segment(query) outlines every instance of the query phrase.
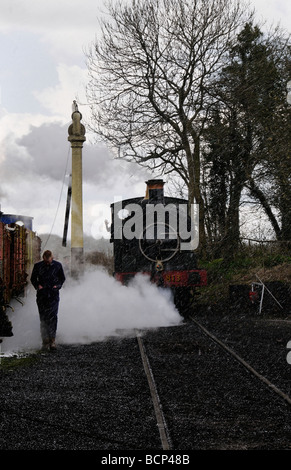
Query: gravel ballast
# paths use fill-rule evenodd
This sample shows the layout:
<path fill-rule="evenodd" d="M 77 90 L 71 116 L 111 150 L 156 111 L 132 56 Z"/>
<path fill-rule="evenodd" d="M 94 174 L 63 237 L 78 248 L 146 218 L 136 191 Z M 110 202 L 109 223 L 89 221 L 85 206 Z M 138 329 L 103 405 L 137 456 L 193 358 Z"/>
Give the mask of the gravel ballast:
<path fill-rule="evenodd" d="M 1 407 L 0 412 L 0 450 L 137 450 L 162 449 L 146 376 L 143 367 L 136 338 L 126 337 L 84 345 L 60 345 L 56 353 L 34 353 L 28 362 L 15 367 L 0 366 Z M 149 330 L 143 333 L 144 344 L 148 355 L 174 450 L 239 449 L 268 449 L 272 450 L 291 449 L 291 431 L 290 406 L 212 341 L 193 323 L 187 320 L 179 326 Z M 210 312 L 199 313 L 195 318 L 239 354 L 285 393 L 290 394 L 290 381 L 291 367 L 286 360 L 287 351 L 286 346 L 291 337 L 291 322 L 246 315 L 216 315 Z"/>

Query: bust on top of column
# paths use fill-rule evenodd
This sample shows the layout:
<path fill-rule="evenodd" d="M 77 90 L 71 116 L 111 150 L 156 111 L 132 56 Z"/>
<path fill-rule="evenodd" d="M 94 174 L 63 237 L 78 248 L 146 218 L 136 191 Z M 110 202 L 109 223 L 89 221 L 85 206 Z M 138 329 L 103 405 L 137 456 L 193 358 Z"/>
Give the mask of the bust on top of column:
<path fill-rule="evenodd" d="M 86 140 L 85 133 L 86 133 L 84 125 L 81 122 L 82 118 L 82 114 L 78 111 L 78 106 L 75 100 L 73 101 L 72 110 L 73 110 L 72 117 L 72 124 L 69 126 L 68 131 L 69 137 L 68 135 L 68 139 L 71 143 L 73 147 L 74 143 L 77 146 L 82 146 L 84 141 Z"/>

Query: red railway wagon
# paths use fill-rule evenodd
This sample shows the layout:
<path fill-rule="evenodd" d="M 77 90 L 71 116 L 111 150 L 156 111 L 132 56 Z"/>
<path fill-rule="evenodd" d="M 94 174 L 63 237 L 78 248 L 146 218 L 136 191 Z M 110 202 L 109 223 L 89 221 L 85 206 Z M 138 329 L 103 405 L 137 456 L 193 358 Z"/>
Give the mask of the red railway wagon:
<path fill-rule="evenodd" d="M 0 336 L 12 336 L 12 326 L 7 315 L 7 309 L 12 298 L 18 297 L 24 295 L 27 280 L 33 266 L 40 258 L 41 240 L 34 232 L 18 224 L 5 224 L 0 222 Z"/>
<path fill-rule="evenodd" d="M 10 266 L 11 256 L 10 258 L 11 242 L 11 237 L 10 232 L 6 229 L 4 224 L 0 223 L 0 289 L 2 286 L 3 292 L 3 302 L 9 303 L 10 297 L 10 288 L 9 290 L 10 282 L 10 272 L 11 274 Z"/>
<path fill-rule="evenodd" d="M 26 284 L 27 275 L 26 270 L 26 229 L 22 226 L 16 225 L 13 229 L 13 237 L 11 248 L 11 273 L 10 284 L 13 295 L 17 296 L 21 294 Z"/>

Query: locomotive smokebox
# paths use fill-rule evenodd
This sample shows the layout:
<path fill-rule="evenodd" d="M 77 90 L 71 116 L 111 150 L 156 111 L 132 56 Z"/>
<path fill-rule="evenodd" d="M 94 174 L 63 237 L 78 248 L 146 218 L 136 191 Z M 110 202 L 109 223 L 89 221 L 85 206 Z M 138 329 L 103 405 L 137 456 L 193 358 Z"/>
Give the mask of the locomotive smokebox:
<path fill-rule="evenodd" d="M 151 179 L 153 180 L 149 180 L 145 183 L 147 184 L 146 197 L 149 203 L 156 204 L 160 203 L 164 204 L 164 181 L 160 179 Z"/>

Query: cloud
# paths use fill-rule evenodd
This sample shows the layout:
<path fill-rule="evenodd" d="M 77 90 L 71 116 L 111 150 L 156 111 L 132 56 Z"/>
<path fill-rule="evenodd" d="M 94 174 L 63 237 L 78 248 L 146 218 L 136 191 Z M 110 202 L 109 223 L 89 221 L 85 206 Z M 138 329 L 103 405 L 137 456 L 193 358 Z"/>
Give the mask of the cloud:
<path fill-rule="evenodd" d="M 0 72 L 1 94 L 2 105 L 7 108 L 11 112 L 36 113 L 45 111 L 40 108 L 39 103 L 33 95 L 31 91 L 42 89 L 51 85 L 51 83 L 56 83 L 58 78 L 55 64 L 48 51 L 48 47 L 40 41 L 39 35 L 27 32 L 18 32 L 14 31 L 6 34 L 0 32 L 0 49 L 1 63 L 6 65 L 1 67 Z"/>
<path fill-rule="evenodd" d="M 59 208 L 53 233 L 62 234 L 66 200 L 66 190 L 68 182 L 68 177 L 64 177 L 65 173 L 70 174 L 71 155 L 70 144 L 67 140 L 69 123 L 46 122 L 38 126 L 31 126 L 28 132 L 23 135 L 23 129 L 20 137 L 10 131 L 0 142 L 1 201 L 3 212 L 21 213 L 34 217 L 34 228 L 41 233 L 49 233 L 59 204 Z M 85 143 L 83 151 L 83 169 L 84 185 L 83 189 L 84 209 L 84 230 L 87 234 L 99 237 L 104 234 L 104 218 L 110 218 L 110 203 L 118 196 L 123 198 L 138 196 L 145 193 L 144 182 L 149 176 L 146 171 L 137 165 L 114 160 L 104 144 L 93 144 Z"/>
<path fill-rule="evenodd" d="M 30 159 L 26 168 L 26 171 L 35 176 L 44 177 L 59 181 L 63 179 L 64 173 L 66 166 L 67 157 L 70 147 L 67 137 L 66 127 L 56 123 L 46 123 L 38 127 L 32 126 L 30 132 L 17 141 L 19 152 L 14 159 L 21 158 L 21 154 L 25 151 L 29 155 Z"/>
<path fill-rule="evenodd" d="M 0 27 L 0 31 L 4 33 L 8 33 L 12 31 L 29 31 L 30 33 L 39 34 L 42 41 L 49 45 L 51 54 L 59 62 L 64 61 L 71 64 L 75 63 L 76 59 L 80 62 L 83 56 L 83 47 L 93 40 L 98 29 L 98 18 L 104 8 L 104 0 L 87 0 L 83 3 L 76 0 L 51 0 L 47 2 L 36 0 L 14 0 L 9 2 L 2 2 L 1 6 Z"/>
<path fill-rule="evenodd" d="M 85 90 L 88 80 L 88 74 L 87 70 L 75 65 L 73 66 L 69 66 L 65 64 L 59 64 L 57 67 L 58 77 L 58 81 L 57 85 L 45 88 L 41 91 L 36 91 L 33 93 L 41 105 L 54 115 L 69 116 L 71 115 L 71 108 L 73 100 L 77 98 L 79 103 L 86 103 L 86 95 Z M 85 117 L 87 109 L 83 105 L 82 113 Z"/>
<path fill-rule="evenodd" d="M 96 35 L 100 34 L 98 19 L 106 13 L 105 0 L 86 0 L 82 3 L 78 0 L 51 0 L 47 2 L 36 0 L 14 0 L 1 3 L 0 32 L 7 33 L 14 31 L 23 31 L 38 34 L 41 40 L 48 45 L 50 53 L 58 63 L 62 62 L 73 65 L 77 63 L 80 67 L 83 60 L 83 48 L 93 41 Z M 284 28 L 290 29 L 291 3 L 283 0 L 251 0 L 249 4 L 257 10 L 257 19 L 265 19 L 269 22 L 280 22 Z"/>
<path fill-rule="evenodd" d="M 15 139 L 19 138 L 27 134 L 32 126 L 38 127 L 44 124 L 56 123 L 64 124 L 68 119 L 64 120 L 61 116 L 49 116 L 39 113 L 8 113 L 6 109 L 0 106 L 0 142 L 4 142 L 9 135 L 14 136 Z M 1 149 L 0 151 L 0 160 L 1 158 Z"/>
<path fill-rule="evenodd" d="M 41 2 L 38 0 L 13 0 L 13 2 L 4 2 L 1 6 L 1 10 L 0 29 L 6 31 L 15 25 L 20 29 L 54 31 L 61 28 L 63 31 L 74 30 L 78 37 L 78 27 L 83 26 L 91 27 L 95 24 L 97 16 L 104 5 L 104 0 L 86 0 L 83 4 L 76 0 L 50 0 L 50 2 Z"/>
<path fill-rule="evenodd" d="M 9 166 L 12 160 L 14 165 L 13 172 L 22 171 L 23 165 L 25 163 L 26 171 L 33 175 L 52 179 L 53 180 L 62 181 L 67 160 L 69 160 L 67 171 L 69 174 L 71 166 L 71 155 L 70 144 L 67 139 L 68 135 L 68 127 L 70 123 L 63 125 L 56 123 L 46 123 L 38 127 L 32 126 L 30 132 L 15 142 L 11 142 L 7 149 L 6 160 Z M 85 182 L 95 185 L 95 187 L 104 188 L 108 187 L 111 191 L 119 182 L 119 187 L 132 187 L 133 181 L 128 182 L 131 175 L 135 181 L 135 175 L 142 170 L 136 165 L 118 161 L 113 158 L 105 145 L 101 143 L 93 144 L 84 143 L 83 152 L 83 177 Z"/>
<path fill-rule="evenodd" d="M 291 3 L 284 0 L 251 0 L 250 5 L 255 8 L 256 14 L 256 20 L 263 21 L 267 21 L 267 25 L 280 23 L 281 27 L 287 30 L 290 30 L 291 8 Z"/>
<path fill-rule="evenodd" d="M 0 154 L 0 169 L 3 180 L 7 182 L 15 181 L 18 178 L 23 178 L 24 175 L 29 178 L 35 178 L 39 177 L 62 182 L 66 168 L 66 162 L 68 161 L 67 173 L 69 174 L 71 166 L 71 148 L 68 139 L 68 127 L 70 123 L 64 124 L 53 122 L 51 123 L 45 123 L 39 126 L 31 126 L 28 133 L 19 138 L 12 133 L 7 134 L 2 141 L 2 150 Z M 84 181 L 102 185 L 108 183 L 114 186 L 115 173 L 120 167 L 113 159 L 104 144 L 91 145 L 85 143 L 83 150 L 83 171 Z"/>

